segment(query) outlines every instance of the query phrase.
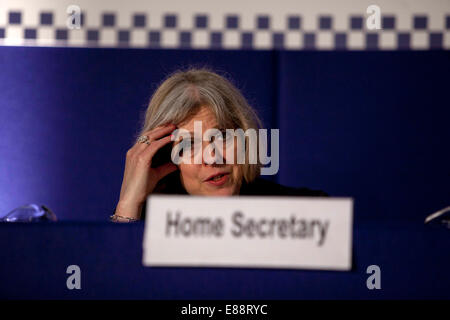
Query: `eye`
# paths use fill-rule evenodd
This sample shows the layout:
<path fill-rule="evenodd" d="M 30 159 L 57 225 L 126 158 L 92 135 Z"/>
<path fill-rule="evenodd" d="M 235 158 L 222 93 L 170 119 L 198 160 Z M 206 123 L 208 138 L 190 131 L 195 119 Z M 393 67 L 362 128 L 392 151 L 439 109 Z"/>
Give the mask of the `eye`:
<path fill-rule="evenodd" d="M 217 140 L 222 141 L 226 141 L 230 138 L 227 135 L 225 130 L 222 130 L 214 136 L 214 141 Z"/>
<path fill-rule="evenodd" d="M 225 132 L 227 131 L 225 130 L 222 131 L 223 139 L 226 143 L 232 142 L 230 141 L 234 141 L 233 140 L 234 135 L 231 132 L 229 135 Z"/>
<path fill-rule="evenodd" d="M 192 145 L 192 141 L 188 139 L 183 139 L 179 142 L 180 148 L 184 148 L 183 149 L 188 147 L 190 143 L 191 147 Z"/>
<path fill-rule="evenodd" d="M 194 142 L 192 138 L 190 139 L 182 139 L 179 144 L 180 144 L 180 156 L 182 156 L 184 155 L 183 150 L 187 150 L 190 149 L 191 151 L 191 157 L 193 154 L 194 146 Z"/>

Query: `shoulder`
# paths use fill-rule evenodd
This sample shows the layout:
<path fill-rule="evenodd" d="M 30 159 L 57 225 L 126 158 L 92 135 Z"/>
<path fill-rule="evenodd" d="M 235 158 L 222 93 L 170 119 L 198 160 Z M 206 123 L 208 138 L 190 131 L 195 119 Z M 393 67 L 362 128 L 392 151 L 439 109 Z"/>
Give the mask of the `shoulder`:
<path fill-rule="evenodd" d="M 274 196 L 294 196 L 317 197 L 328 197 L 329 195 L 325 192 L 321 190 L 316 190 L 303 187 L 298 188 L 285 186 L 262 178 L 257 178 L 250 183 L 243 183 L 241 190 L 240 195 L 251 195 Z M 169 188 L 165 193 L 178 194 L 188 194 L 185 192 L 177 192 L 181 190 L 172 186 L 173 189 Z M 144 202 L 141 213 L 141 219 L 144 220 L 146 213 L 146 202 Z"/>
<path fill-rule="evenodd" d="M 280 196 L 284 195 L 289 196 L 313 196 L 311 197 L 321 196 L 325 197 L 329 195 L 321 190 L 315 190 L 304 187 L 297 188 L 285 186 L 259 177 L 250 183 L 245 183 L 242 185 L 240 195 L 271 195 Z"/>

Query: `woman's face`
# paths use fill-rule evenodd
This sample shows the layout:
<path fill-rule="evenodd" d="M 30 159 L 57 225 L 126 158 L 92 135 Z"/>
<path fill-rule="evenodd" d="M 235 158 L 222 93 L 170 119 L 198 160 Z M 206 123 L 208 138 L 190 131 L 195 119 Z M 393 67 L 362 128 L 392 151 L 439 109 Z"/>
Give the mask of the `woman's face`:
<path fill-rule="evenodd" d="M 238 194 L 242 183 L 242 176 L 239 167 L 234 160 L 232 164 L 226 164 L 226 153 L 223 154 L 223 164 L 212 163 L 208 165 L 203 158 L 203 151 L 210 142 L 203 140 L 202 155 L 202 164 L 187 164 L 183 163 L 179 164 L 181 181 L 185 189 L 190 195 L 228 196 Z M 194 137 L 194 121 L 202 121 L 202 135 L 207 130 L 213 128 L 219 129 L 215 116 L 208 107 L 201 107 L 195 115 L 181 123 L 177 125 L 178 128 L 186 130 L 190 132 L 192 137 Z M 221 178 L 217 180 L 209 179 L 210 177 L 219 173 L 225 175 Z"/>

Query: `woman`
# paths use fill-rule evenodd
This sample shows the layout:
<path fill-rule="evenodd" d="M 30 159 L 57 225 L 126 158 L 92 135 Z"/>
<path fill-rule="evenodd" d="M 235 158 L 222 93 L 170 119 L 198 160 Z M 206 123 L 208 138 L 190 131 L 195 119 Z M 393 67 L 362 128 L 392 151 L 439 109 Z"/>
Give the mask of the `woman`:
<path fill-rule="evenodd" d="M 176 165 L 165 155 L 166 163 L 158 163 L 166 148 L 172 149 L 173 140 L 170 135 L 177 129 L 194 132 L 195 121 L 200 122 L 203 132 L 213 128 L 221 130 L 241 128 L 244 132 L 248 129 L 258 130 L 262 125 L 255 112 L 248 104 L 240 92 L 224 77 L 205 69 L 192 69 L 187 71 L 178 71 L 166 79 L 159 87 L 153 95 L 146 112 L 144 125 L 135 145 L 127 151 L 125 170 L 119 200 L 112 220 L 128 222 L 142 219 L 145 213 L 145 202 L 148 195 L 154 193 L 186 194 L 212 196 L 253 195 L 280 195 L 327 196 L 324 192 L 311 190 L 304 188 L 299 189 L 287 187 L 259 178 L 261 165 L 257 163 L 252 164 L 247 161 L 242 165 L 234 161 L 192 163 L 180 163 Z M 201 151 L 206 147 L 206 141 L 200 141 Z M 222 157 L 226 160 L 227 155 L 224 151 Z M 246 149 L 246 160 L 248 160 L 248 150 Z M 199 154 L 193 152 L 193 157 Z"/>

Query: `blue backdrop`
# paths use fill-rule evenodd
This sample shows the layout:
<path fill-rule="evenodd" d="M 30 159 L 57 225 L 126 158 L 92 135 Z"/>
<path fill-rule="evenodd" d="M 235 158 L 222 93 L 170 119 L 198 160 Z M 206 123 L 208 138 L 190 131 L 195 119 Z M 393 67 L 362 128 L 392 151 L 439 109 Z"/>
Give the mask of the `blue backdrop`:
<path fill-rule="evenodd" d="M 151 95 L 160 81 L 170 72 L 190 65 L 207 66 L 229 75 L 262 117 L 266 128 L 280 128 L 280 170 L 276 177 L 268 177 L 286 185 L 319 188 L 334 196 L 350 196 L 355 198 L 355 219 L 396 218 L 420 219 L 450 203 L 450 171 L 448 79 L 450 72 L 450 51 L 410 52 L 218 51 L 72 48 L 0 47 L 0 216 L 25 203 L 47 204 L 61 220 L 106 220 L 118 199 L 124 166 L 125 154 L 141 124 L 142 116 Z"/>

